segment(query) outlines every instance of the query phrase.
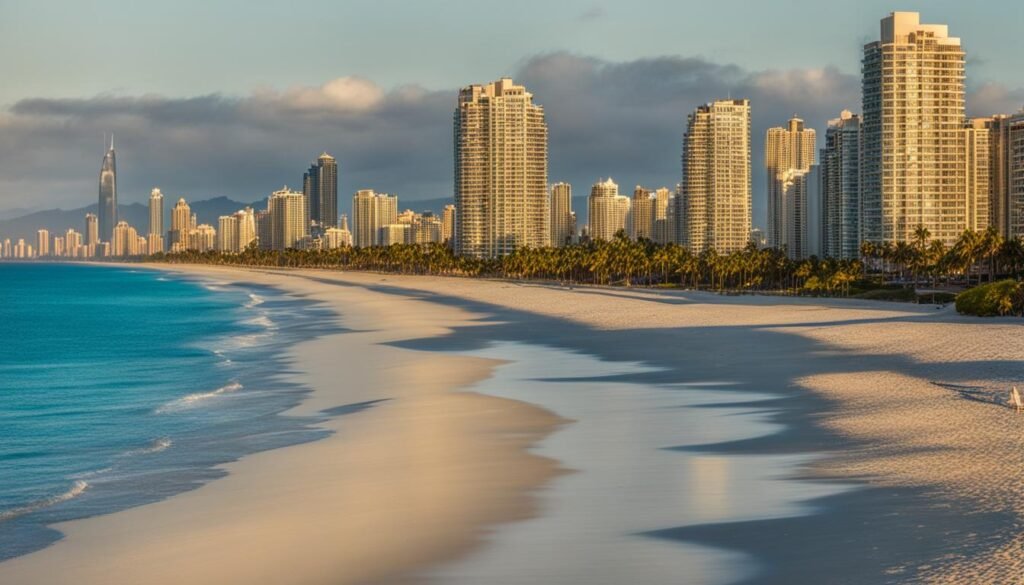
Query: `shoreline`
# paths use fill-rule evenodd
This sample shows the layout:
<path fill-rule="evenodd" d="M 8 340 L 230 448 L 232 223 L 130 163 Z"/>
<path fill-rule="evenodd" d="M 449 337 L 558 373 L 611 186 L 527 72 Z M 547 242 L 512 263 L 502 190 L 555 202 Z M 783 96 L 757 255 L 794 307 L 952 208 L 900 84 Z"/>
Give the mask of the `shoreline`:
<path fill-rule="evenodd" d="M 191 274 L 231 274 L 237 281 L 288 281 L 290 293 L 315 299 L 321 294 L 362 300 L 346 306 L 347 339 L 311 341 L 310 351 L 296 347 L 297 371 L 337 368 L 346 348 L 372 346 L 390 366 L 387 375 L 368 373 L 367 387 L 402 376 L 389 361 L 413 349 L 413 385 L 437 388 L 430 372 L 450 371 L 438 362 L 459 363 L 464 389 L 489 378 L 493 361 L 442 353 L 473 349 L 487 340 L 531 341 L 586 353 L 602 360 L 648 364 L 663 369 L 615 377 L 618 381 L 686 388 L 729 376 L 737 380 L 736 390 L 773 396 L 741 405 L 725 400 L 699 408 L 746 408 L 784 426 L 782 432 L 756 438 L 664 448 L 728 454 L 823 453 L 788 480 L 856 484 L 857 489 L 799 500 L 804 513 L 718 523 L 669 525 L 641 536 L 744 552 L 762 569 L 741 583 L 825 582 L 841 573 L 844 583 L 950 583 L 1005 582 L 1024 570 L 1017 527 L 1024 516 L 1024 478 L 1014 471 L 1024 462 L 1024 435 L 1012 414 L 995 405 L 1001 385 L 1024 376 L 1019 359 L 1024 352 L 1019 326 L 1013 318 L 981 320 L 926 306 L 867 301 L 742 296 L 640 289 L 567 288 L 534 283 L 310 270 L 183 266 L 176 269 Z M 285 580 L 298 583 L 357 582 L 420 583 L 421 571 L 464 555 L 481 542 L 482 529 L 536 514 L 536 489 L 563 472 L 557 463 L 528 451 L 564 421 L 523 402 L 455 392 L 463 407 L 477 410 L 467 432 L 498 439 L 493 447 L 533 471 L 529 484 L 507 485 L 523 477 L 498 478 L 489 458 L 463 459 L 465 467 L 486 466 L 487 491 L 506 490 L 501 513 L 488 501 L 467 512 L 468 493 L 459 494 L 454 514 L 472 520 L 452 530 L 461 534 L 439 544 L 436 535 L 413 557 L 395 552 L 413 544 L 406 539 L 374 541 L 359 559 L 388 557 L 388 570 L 356 578 L 341 565 L 325 566 L 319 557 L 338 551 L 291 549 L 277 557 L 292 566 Z M 346 405 L 332 405 L 316 392 L 296 413 L 313 414 L 335 407 L 365 409 L 354 417 L 338 417 L 334 436 L 309 444 L 309 448 L 343 437 L 353 449 L 373 449 L 375 425 L 403 402 L 411 421 L 431 407 L 412 396 L 376 403 L 373 394 L 363 390 Z M 248 581 L 226 568 L 221 580 L 207 581 L 190 573 L 165 582 L 260 582 L 268 572 L 247 573 Z M 453 527 L 451 515 L 429 514 L 400 527 Z M 194 526 L 183 521 L 169 542 L 187 541 Z M 246 524 L 253 530 L 266 530 L 290 519 L 278 518 Z M 141 561 L 170 558 L 182 549 L 150 552 Z M 85 554 L 76 565 L 59 556 L 63 569 L 86 567 L 91 557 Z M 503 412 L 485 420 L 479 415 L 500 405 Z M 249 474 L 267 466 L 253 455 Z M 330 386 L 337 378 L 329 375 L 310 385 Z M 436 455 L 459 448 L 459 442 L 448 442 Z M 194 514 L 195 507 L 181 504 L 178 513 Z M 385 335 L 396 324 L 405 335 Z M 396 452 L 417 443 L 400 440 Z M 244 543 L 250 532 L 230 533 Z M 297 577 L 294 566 L 313 568 Z M 356 537 L 378 536 L 365 529 Z M 523 424 L 513 430 L 509 416 Z M 339 476 L 337 488 L 352 479 Z"/>
<path fill-rule="evenodd" d="M 397 578 L 415 568 L 464 553 L 479 542 L 484 526 L 529 517 L 533 512 L 533 490 L 561 472 L 556 463 L 528 453 L 529 446 L 565 421 L 527 404 L 456 391 L 490 375 L 494 361 L 428 354 L 392 347 L 393 342 L 444 333 L 447 323 L 471 322 L 472 315 L 457 310 L 423 311 L 423 302 L 387 300 L 386 307 L 375 294 L 354 290 L 320 299 L 324 286 L 284 286 L 286 294 L 327 302 L 346 331 L 293 345 L 287 360 L 295 365 L 287 376 L 313 390 L 289 415 L 325 417 L 316 427 L 331 432 L 325 439 L 257 453 L 221 467 L 228 475 L 195 489 L 149 505 L 53 526 L 66 536 L 46 549 L 0 563 L 0 581 L 23 584 L 63 583 L 72 572 L 76 584 L 131 582 L 157 583 L 361 583 Z M 278 278 L 240 270 L 174 270 L 192 276 L 275 286 Z M 346 388 L 337 385 L 339 367 L 348 371 Z M 175 558 L 173 572 L 161 568 Z"/>

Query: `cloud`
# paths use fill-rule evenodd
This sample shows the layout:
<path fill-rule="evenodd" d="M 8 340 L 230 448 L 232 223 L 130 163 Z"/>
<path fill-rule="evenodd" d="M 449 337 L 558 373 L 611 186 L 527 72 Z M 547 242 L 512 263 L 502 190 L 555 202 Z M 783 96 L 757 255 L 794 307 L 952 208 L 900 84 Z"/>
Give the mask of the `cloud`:
<path fill-rule="evenodd" d="M 363 78 L 344 77 L 316 86 L 256 90 L 245 96 L 207 95 L 184 98 L 108 95 L 77 99 L 26 98 L 0 114 L 0 208 L 53 206 L 75 207 L 95 202 L 103 134 L 114 132 L 117 138 L 120 198 L 125 202 L 144 201 L 151 188 L 158 185 L 169 198 L 201 199 L 224 194 L 240 201 L 258 200 L 286 183 L 297 188 L 305 167 L 324 150 L 338 157 L 341 207 L 346 208 L 352 192 L 363 187 L 397 193 L 404 203 L 452 195 L 452 116 L 458 88 L 436 91 L 413 85 L 387 89 Z M 680 179 L 680 145 L 686 115 L 698 105 L 714 99 L 730 97 L 752 99 L 755 223 L 763 223 L 765 182 L 762 170 L 764 132 L 797 114 L 823 136 L 826 123 L 843 109 L 860 110 L 860 77 L 829 68 L 754 71 L 697 57 L 662 57 L 619 62 L 562 52 L 535 56 L 522 62 L 514 74 L 545 108 L 549 124 L 550 180 L 572 182 L 577 194 L 585 194 L 599 177 L 612 176 L 627 193 L 636 184 L 673 187 Z M 972 90 L 967 101 L 973 115 L 1016 111 L 1024 102 L 1024 92 L 990 84 Z M 469 78 L 466 83 L 490 81 Z"/>
<path fill-rule="evenodd" d="M 606 16 L 606 11 L 603 6 L 596 4 L 581 13 L 578 17 L 577 20 L 581 22 L 589 22 L 602 19 Z"/>

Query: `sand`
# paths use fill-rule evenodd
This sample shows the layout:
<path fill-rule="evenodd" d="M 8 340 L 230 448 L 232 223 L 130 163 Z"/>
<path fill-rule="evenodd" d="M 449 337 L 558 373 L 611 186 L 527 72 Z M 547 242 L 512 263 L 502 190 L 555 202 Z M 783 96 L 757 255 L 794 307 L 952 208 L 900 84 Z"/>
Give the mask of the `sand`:
<path fill-rule="evenodd" d="M 326 584 L 365 583 L 392 579 L 423 563 L 453 556 L 475 545 L 486 525 L 526 517 L 534 512 L 532 491 L 559 472 L 556 463 L 530 454 L 525 449 L 563 422 L 551 414 L 523 403 L 457 391 L 490 374 L 493 361 L 440 355 L 382 345 L 403 339 L 430 337 L 473 318 L 466 312 L 354 289 L 338 290 L 313 282 L 288 279 L 287 288 L 294 293 L 344 309 L 341 325 L 359 332 L 326 336 L 296 347 L 292 359 L 300 380 L 315 389 L 311 398 L 299 407 L 297 415 L 376 400 L 384 400 L 355 415 L 337 417 L 322 424 L 335 434 L 317 442 L 255 454 L 226 466 L 227 477 L 155 504 L 56 526 L 67 537 L 47 549 L 0 564 L 0 583 L 35 584 Z M 283 276 L 215 272 L 217 279 L 230 282 L 236 274 L 246 281 L 272 285 L 281 283 Z"/>
<path fill-rule="evenodd" d="M 184 267 L 187 272 L 276 286 L 344 310 L 343 326 L 359 331 L 321 338 L 296 349 L 296 368 L 316 391 L 300 408 L 304 413 L 388 397 L 364 412 L 324 423 L 337 433 L 322 441 L 250 456 L 227 467 L 228 477 L 154 505 L 59 526 L 69 537 L 44 551 L 0 564 L 0 583 L 61 583 L 70 570 L 76 583 L 324 583 L 399 582 L 420 567 L 462 555 L 476 546 L 487 527 L 537 513 L 532 495 L 560 472 L 557 463 L 530 454 L 529 448 L 564 421 L 527 404 L 457 391 L 489 375 L 492 362 L 410 349 L 414 344 L 381 345 L 409 339 L 424 345 L 457 329 L 460 338 L 472 338 L 483 313 L 518 323 L 503 333 L 594 353 L 597 357 L 650 363 L 665 368 L 648 379 L 665 384 L 706 381 L 727 374 L 745 389 L 767 391 L 805 405 L 787 410 L 797 432 L 745 443 L 763 448 L 829 451 L 806 471 L 808 476 L 859 481 L 870 488 L 789 526 L 780 520 L 735 527 L 655 534 L 747 549 L 776 573 L 750 582 L 798 582 L 801 575 L 828 570 L 831 554 L 847 568 L 822 582 L 1015 583 L 1023 573 L 1024 418 L 999 405 L 1012 382 L 1024 383 L 1024 339 L 1021 320 L 961 318 L 950 308 L 870 302 L 578 287 L 448 278 L 309 271 L 280 272 Z M 792 551 L 797 542 L 776 537 L 784 526 L 803 527 L 794 536 L 816 546 L 812 559 Z M 817 531 L 831 527 L 838 541 L 822 541 Z M 344 389 L 337 384 L 340 370 L 347 373 Z"/>

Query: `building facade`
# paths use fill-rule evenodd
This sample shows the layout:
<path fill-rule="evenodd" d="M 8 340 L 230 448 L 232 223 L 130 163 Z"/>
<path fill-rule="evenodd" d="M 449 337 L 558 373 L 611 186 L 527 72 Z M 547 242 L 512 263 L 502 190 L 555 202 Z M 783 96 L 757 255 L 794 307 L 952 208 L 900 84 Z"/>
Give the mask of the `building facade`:
<path fill-rule="evenodd" d="M 570 243 L 575 235 L 575 220 L 572 207 L 572 189 L 569 183 L 560 182 L 552 185 L 550 189 L 550 232 L 551 238 L 550 245 L 554 247 L 561 247 Z"/>
<path fill-rule="evenodd" d="M 610 177 L 608 179 L 593 184 L 588 202 L 589 232 L 591 239 L 609 241 L 613 240 L 618 232 L 627 230 L 630 207 L 630 199 L 619 194 L 618 186 Z"/>
<path fill-rule="evenodd" d="M 657 199 L 649 190 L 638 185 L 635 188 L 630 205 L 628 220 L 628 235 L 635 240 L 646 239 L 655 240 L 655 224 Z"/>
<path fill-rule="evenodd" d="M 460 91 L 454 116 L 455 200 L 458 216 L 456 228 L 456 249 L 463 255 L 480 258 L 493 258 L 508 254 L 519 246 L 542 247 L 550 244 L 548 197 L 548 131 L 543 107 L 533 103 L 533 95 L 508 77 L 492 83 L 465 87 Z"/>
<path fill-rule="evenodd" d="M 965 54 L 959 38 L 949 37 L 947 25 L 922 24 L 918 12 L 894 12 L 882 20 L 880 40 L 864 46 L 862 93 L 863 97 L 861 179 L 861 240 L 875 242 L 911 242 L 919 225 L 926 228 L 933 237 L 951 246 L 970 224 L 965 147 Z"/>
<path fill-rule="evenodd" d="M 353 242 L 356 247 L 369 247 L 383 244 L 381 238 L 381 227 L 398 223 L 398 200 L 397 196 L 376 193 L 372 190 L 360 190 L 354 195 L 352 207 L 353 219 Z"/>
<path fill-rule="evenodd" d="M 268 208 L 270 216 L 271 249 L 280 250 L 305 247 L 309 236 L 308 212 L 306 206 L 307 200 L 304 194 L 290 190 L 287 186 L 273 193 L 268 201 Z"/>
<path fill-rule="evenodd" d="M 110 242 L 113 235 L 114 228 L 118 222 L 118 212 L 116 178 L 116 159 L 112 135 L 110 145 L 102 160 L 99 179 L 98 214 L 98 222 L 99 237 L 101 241 Z"/>
<path fill-rule="evenodd" d="M 743 249 L 750 240 L 752 200 L 750 121 L 750 100 L 719 100 L 699 107 L 689 115 L 683 141 L 682 180 L 675 203 L 675 241 L 686 246 L 695 253 L 711 250 L 727 253 Z"/>
<path fill-rule="evenodd" d="M 802 259 L 807 256 L 808 246 L 808 173 L 815 162 L 816 134 L 814 130 L 806 128 L 802 119 L 795 117 L 789 120 L 786 127 L 771 128 L 766 132 L 765 165 L 767 176 L 767 218 L 768 246 L 778 249 L 785 249 L 790 259 Z"/>
<path fill-rule="evenodd" d="M 163 196 L 160 188 L 153 188 L 149 200 L 149 226 L 148 235 L 162 235 L 164 232 L 164 219 Z M 150 250 L 151 254 L 161 250 Z"/>
<path fill-rule="evenodd" d="M 337 226 L 338 218 L 338 171 L 336 159 L 324 151 L 313 163 L 303 177 L 303 192 L 307 199 L 311 223 L 323 229 Z"/>
<path fill-rule="evenodd" d="M 845 110 L 837 118 L 829 121 L 825 137 L 825 143 L 820 156 L 823 228 L 822 254 L 828 257 L 842 259 L 857 259 L 860 255 L 860 127 L 860 117 Z"/>

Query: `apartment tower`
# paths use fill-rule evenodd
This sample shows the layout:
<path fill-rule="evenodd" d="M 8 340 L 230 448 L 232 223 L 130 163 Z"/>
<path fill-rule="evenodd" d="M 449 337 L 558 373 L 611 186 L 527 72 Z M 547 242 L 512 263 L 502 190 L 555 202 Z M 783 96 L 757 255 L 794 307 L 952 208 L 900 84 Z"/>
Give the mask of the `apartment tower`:
<path fill-rule="evenodd" d="M 533 95 L 508 77 L 492 83 L 465 87 L 460 91 L 454 116 L 455 202 L 458 214 L 456 229 L 456 248 L 461 254 L 478 258 L 493 258 L 508 254 L 519 246 L 542 247 L 550 244 L 548 189 L 548 132 L 543 107 L 533 103 Z"/>
<path fill-rule="evenodd" d="M 824 256 L 842 259 L 855 259 L 860 257 L 860 144 L 861 140 L 860 117 L 844 109 L 838 118 L 829 121 L 825 137 L 825 144 L 820 156 L 821 172 L 821 185 L 823 204 L 823 234 L 822 251 Z"/>
<path fill-rule="evenodd" d="M 677 243 L 685 245 L 695 254 L 711 249 L 725 254 L 743 249 L 750 240 L 752 199 L 751 173 L 750 100 L 719 100 L 699 107 L 688 116 L 683 142 L 682 167 L 682 180 L 675 202 L 674 220 Z"/>
<path fill-rule="evenodd" d="M 311 222 L 322 229 L 337 226 L 338 218 L 338 196 L 337 163 L 335 158 L 324 151 L 313 163 L 303 177 L 303 189 L 307 202 Z"/>
<path fill-rule="evenodd" d="M 386 194 L 378 194 L 371 190 L 360 190 L 354 195 L 352 204 L 353 224 L 353 242 L 355 247 L 368 247 L 382 245 L 381 234 L 381 227 L 398 223 L 398 197 Z"/>
<path fill-rule="evenodd" d="M 552 185 L 550 191 L 550 226 L 551 240 L 550 245 L 554 247 L 561 247 L 570 244 L 575 231 L 575 224 L 572 206 L 572 189 L 569 183 L 560 182 Z"/>
<path fill-rule="evenodd" d="M 814 130 L 805 128 L 803 119 L 795 117 L 789 120 L 786 127 L 771 128 L 767 131 L 765 151 L 765 166 L 767 174 L 767 214 L 768 246 L 786 250 L 791 259 L 801 259 L 807 256 L 808 236 L 808 174 L 815 161 L 816 135 Z"/>
<path fill-rule="evenodd" d="M 630 206 L 630 199 L 619 194 L 618 186 L 610 177 L 608 179 L 593 184 L 588 202 L 589 234 L 592 239 L 610 241 L 614 239 L 616 234 L 627 229 Z"/>
<path fill-rule="evenodd" d="M 965 106 L 964 101 L 965 55 L 959 38 L 949 37 L 947 25 L 922 24 L 918 12 L 894 12 L 881 21 L 880 40 L 865 45 L 863 60 L 863 97 L 861 179 L 861 240 L 876 242 L 904 242 L 913 240 L 915 230 L 920 226 L 928 229 L 932 237 L 950 246 L 970 224 L 965 137 Z"/>

